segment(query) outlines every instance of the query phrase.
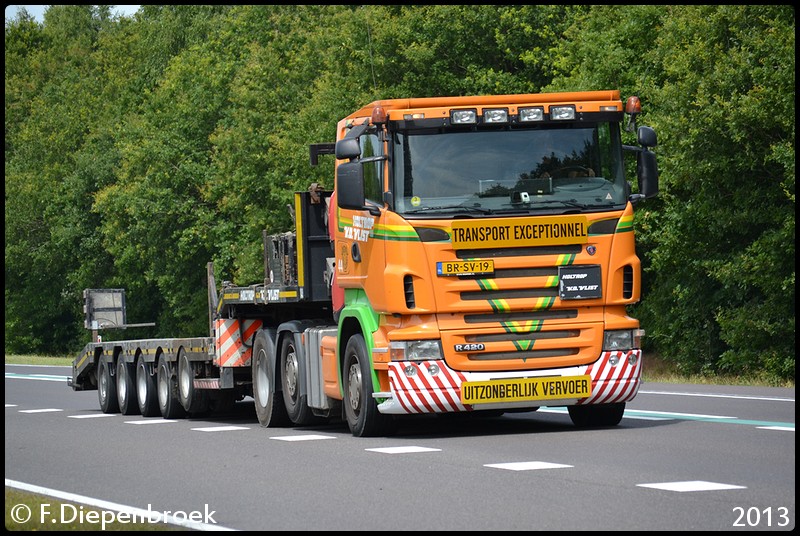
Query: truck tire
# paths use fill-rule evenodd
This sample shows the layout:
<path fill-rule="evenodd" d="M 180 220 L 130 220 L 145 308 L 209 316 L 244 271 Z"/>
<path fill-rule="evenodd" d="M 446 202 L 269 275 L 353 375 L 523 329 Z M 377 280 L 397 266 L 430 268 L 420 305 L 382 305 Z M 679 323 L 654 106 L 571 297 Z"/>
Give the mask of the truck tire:
<path fill-rule="evenodd" d="M 188 357 L 184 349 L 180 349 L 178 356 L 178 391 L 180 402 L 182 406 L 188 414 L 194 415 L 207 413 L 209 407 L 208 392 L 195 388 L 194 383 L 194 368 Z"/>
<path fill-rule="evenodd" d="M 150 417 L 159 416 L 160 412 L 158 398 L 156 375 L 150 373 L 150 369 L 142 354 L 137 358 L 136 365 L 136 374 L 137 396 L 138 404 L 140 413 L 145 417 Z"/>
<path fill-rule="evenodd" d="M 130 415 L 138 413 L 138 407 L 134 376 L 135 372 L 133 366 L 125 361 L 124 357 L 120 356 L 117 363 L 116 375 L 117 391 L 117 396 L 120 412 L 124 415 Z"/>
<path fill-rule="evenodd" d="M 343 380 L 344 384 L 344 406 L 346 419 L 351 432 L 355 437 L 365 437 L 383 435 L 388 435 L 393 429 L 394 422 L 392 416 L 381 414 L 378 410 L 377 403 L 372 396 L 373 392 L 372 377 L 366 344 L 362 335 L 358 334 L 352 336 L 347 343 L 344 356 Z"/>
<path fill-rule="evenodd" d="M 97 385 L 99 404 L 102 412 L 111 414 L 119 412 L 119 408 L 117 394 L 117 387 L 115 379 L 111 373 L 111 366 L 103 356 L 101 356 L 98 363 L 97 370 Z"/>
<path fill-rule="evenodd" d="M 280 346 L 280 362 L 281 380 L 283 399 L 289 419 L 296 425 L 306 425 L 311 424 L 318 420 L 313 414 L 307 403 L 307 397 L 300 395 L 300 383 L 305 380 L 300 376 L 299 357 L 294 342 L 293 334 L 282 338 Z"/>
<path fill-rule="evenodd" d="M 269 355 L 274 355 L 274 351 L 268 338 L 264 332 L 258 332 L 255 338 L 252 357 L 252 373 L 253 395 L 256 413 L 260 424 L 264 427 L 273 427 L 286 426 L 291 423 L 287 414 L 285 405 L 276 396 L 275 383 L 275 371 L 273 362 Z"/>
<path fill-rule="evenodd" d="M 177 385 L 172 373 L 170 365 L 165 356 L 162 353 L 158 360 L 157 377 L 157 385 L 159 409 L 163 418 L 167 419 L 180 418 L 186 415 L 185 410 L 181 404 L 177 394 Z"/>
<path fill-rule="evenodd" d="M 571 419 L 574 425 L 580 428 L 611 427 L 619 424 L 623 416 L 626 403 L 586 405 L 569 406 L 568 411 Z"/>

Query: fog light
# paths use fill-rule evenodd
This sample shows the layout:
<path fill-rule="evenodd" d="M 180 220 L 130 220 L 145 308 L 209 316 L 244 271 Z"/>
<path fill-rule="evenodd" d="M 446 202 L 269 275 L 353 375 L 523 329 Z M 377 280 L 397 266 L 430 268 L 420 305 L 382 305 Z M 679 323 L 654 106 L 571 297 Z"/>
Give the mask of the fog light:
<path fill-rule="evenodd" d="M 412 366 L 409 365 L 404 368 L 404 372 L 408 377 L 415 376 L 416 374 L 416 367 Z"/>
<path fill-rule="evenodd" d="M 616 366 L 619 362 L 619 358 L 617 354 L 615 353 L 613 353 L 609 358 L 609 362 L 612 366 Z"/>
<path fill-rule="evenodd" d="M 430 375 L 434 376 L 438 374 L 440 372 L 440 368 L 435 364 L 430 364 L 427 369 Z"/>
<path fill-rule="evenodd" d="M 628 361 L 630 365 L 635 365 L 638 359 L 638 356 L 636 352 L 630 352 L 628 355 Z"/>

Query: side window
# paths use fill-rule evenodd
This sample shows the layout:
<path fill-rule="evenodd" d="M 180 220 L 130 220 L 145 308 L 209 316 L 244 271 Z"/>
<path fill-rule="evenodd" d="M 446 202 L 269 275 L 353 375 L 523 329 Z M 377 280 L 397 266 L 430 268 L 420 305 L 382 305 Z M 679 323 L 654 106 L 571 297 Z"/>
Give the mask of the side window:
<path fill-rule="evenodd" d="M 363 163 L 365 197 L 368 200 L 382 204 L 383 195 L 382 180 L 383 160 L 372 162 Z M 382 155 L 383 153 L 383 147 L 377 135 L 373 134 L 365 134 L 360 137 L 362 159 Z"/>

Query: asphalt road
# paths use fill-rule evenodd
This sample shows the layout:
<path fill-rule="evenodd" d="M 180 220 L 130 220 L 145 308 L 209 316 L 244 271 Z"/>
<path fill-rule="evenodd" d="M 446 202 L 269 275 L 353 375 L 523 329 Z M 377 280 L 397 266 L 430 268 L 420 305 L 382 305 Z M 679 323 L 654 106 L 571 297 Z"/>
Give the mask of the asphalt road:
<path fill-rule="evenodd" d="M 627 410 L 619 427 L 582 431 L 573 426 L 564 408 L 543 408 L 539 411 L 479 419 L 446 417 L 403 419 L 395 436 L 383 438 L 354 438 L 342 422 L 302 428 L 260 428 L 250 398 L 237 404 L 232 412 L 201 419 L 174 420 L 101 414 L 95 392 L 73 392 L 65 382 L 70 368 L 5 365 L 5 485 L 25 486 L 117 511 L 151 512 L 202 530 L 423 530 L 427 531 L 652 530 L 700 531 L 705 530 L 793 530 L 795 525 L 795 389 L 703 385 L 645 384 Z M 10 529 L 25 530 L 20 523 Z"/>

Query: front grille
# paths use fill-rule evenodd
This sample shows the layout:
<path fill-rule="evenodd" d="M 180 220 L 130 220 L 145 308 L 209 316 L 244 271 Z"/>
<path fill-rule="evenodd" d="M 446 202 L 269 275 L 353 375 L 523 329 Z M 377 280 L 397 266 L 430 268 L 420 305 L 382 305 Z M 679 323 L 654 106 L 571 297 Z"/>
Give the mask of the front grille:
<path fill-rule="evenodd" d="M 582 247 L 579 243 L 574 245 L 556 246 L 540 246 L 516 248 L 505 248 L 493 250 L 481 249 L 464 249 L 456 251 L 456 254 L 459 259 L 484 258 L 492 258 L 522 256 L 574 255 L 580 254 Z"/>
<path fill-rule="evenodd" d="M 579 312 L 575 309 L 558 310 L 528 311 L 517 312 L 465 314 L 464 319 L 466 323 L 507 322 L 521 322 L 532 321 L 572 319 L 577 318 Z"/>
<path fill-rule="evenodd" d="M 469 361 L 517 360 L 525 361 L 529 359 L 538 359 L 554 357 L 559 357 L 571 355 L 577 355 L 580 351 L 576 348 L 558 348 L 556 349 L 522 351 L 473 353 L 467 354 Z"/>

